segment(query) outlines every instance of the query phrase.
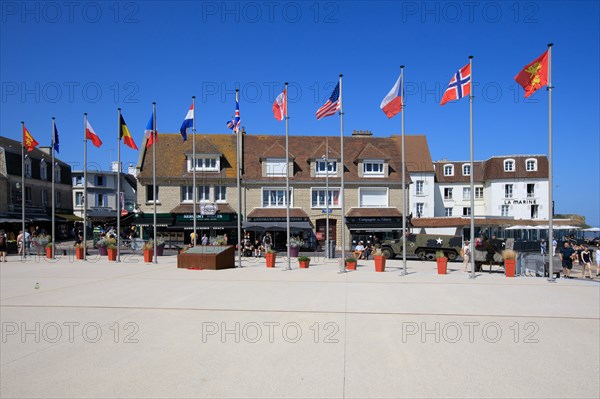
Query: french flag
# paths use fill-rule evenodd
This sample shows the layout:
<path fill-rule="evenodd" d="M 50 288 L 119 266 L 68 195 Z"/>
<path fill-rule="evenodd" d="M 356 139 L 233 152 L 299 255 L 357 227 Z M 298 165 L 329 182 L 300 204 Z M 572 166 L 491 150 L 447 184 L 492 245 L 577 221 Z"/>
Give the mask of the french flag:
<path fill-rule="evenodd" d="M 188 111 L 180 129 L 180 133 L 182 136 L 184 141 L 188 140 L 187 139 L 187 128 L 191 128 L 193 126 L 194 114 L 194 105 L 193 103 Z"/>
<path fill-rule="evenodd" d="M 157 140 L 156 133 L 154 130 L 154 113 L 152 113 L 147 125 L 145 132 L 145 133 L 147 137 L 146 148 L 148 148 L 152 146 Z"/>
<path fill-rule="evenodd" d="M 401 91 L 401 84 L 403 77 L 403 73 L 401 73 L 394 86 L 386 96 L 381 103 L 380 107 L 387 117 L 391 118 L 402 111 L 403 105 L 403 99 Z"/>

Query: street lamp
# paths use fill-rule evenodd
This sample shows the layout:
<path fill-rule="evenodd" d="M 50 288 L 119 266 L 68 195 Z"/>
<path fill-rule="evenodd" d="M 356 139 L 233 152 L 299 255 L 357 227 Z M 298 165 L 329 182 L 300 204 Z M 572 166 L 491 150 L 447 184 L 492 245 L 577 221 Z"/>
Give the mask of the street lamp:
<path fill-rule="evenodd" d="M 330 162 L 328 157 L 329 153 L 328 147 L 326 148 L 327 154 L 323 155 L 322 158 L 323 162 L 325 162 L 326 186 L 325 200 L 326 212 L 326 258 L 330 258 L 330 248 L 329 225 L 329 216 L 330 212 L 329 199 L 329 174 Z"/>

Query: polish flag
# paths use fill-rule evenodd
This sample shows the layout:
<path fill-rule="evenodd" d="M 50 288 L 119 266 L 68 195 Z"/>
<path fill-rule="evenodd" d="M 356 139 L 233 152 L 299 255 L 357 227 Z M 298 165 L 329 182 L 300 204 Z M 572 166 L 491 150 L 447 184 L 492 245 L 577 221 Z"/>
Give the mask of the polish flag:
<path fill-rule="evenodd" d="M 380 107 L 387 117 L 391 118 L 402 111 L 403 105 L 403 100 L 401 91 L 401 82 L 403 78 L 403 73 L 401 73 L 394 86 L 386 96 L 381 103 Z"/>
<path fill-rule="evenodd" d="M 87 120 L 86 121 L 86 126 L 85 130 L 86 134 L 86 139 L 87 139 L 91 140 L 94 146 L 99 147 L 103 144 L 101 140 Z"/>
<path fill-rule="evenodd" d="M 283 120 L 287 113 L 287 93 L 285 87 L 284 90 L 278 95 L 273 104 L 272 108 L 274 115 L 275 119 L 279 120 L 279 121 Z"/>

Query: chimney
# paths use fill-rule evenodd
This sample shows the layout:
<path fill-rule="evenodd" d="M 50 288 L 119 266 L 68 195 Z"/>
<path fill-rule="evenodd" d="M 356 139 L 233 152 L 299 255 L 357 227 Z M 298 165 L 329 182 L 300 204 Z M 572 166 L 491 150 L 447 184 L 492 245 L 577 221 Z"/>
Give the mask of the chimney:
<path fill-rule="evenodd" d="M 118 166 L 119 162 L 118 161 L 115 161 L 111 162 L 111 171 L 114 172 L 118 172 Z M 121 169 L 122 171 L 122 166 Z"/>
<path fill-rule="evenodd" d="M 363 137 L 368 137 L 373 135 L 371 131 L 369 130 L 353 130 L 352 136 Z"/>
<path fill-rule="evenodd" d="M 128 166 L 128 174 L 134 176 L 136 176 L 136 166 L 134 164 L 130 163 Z"/>

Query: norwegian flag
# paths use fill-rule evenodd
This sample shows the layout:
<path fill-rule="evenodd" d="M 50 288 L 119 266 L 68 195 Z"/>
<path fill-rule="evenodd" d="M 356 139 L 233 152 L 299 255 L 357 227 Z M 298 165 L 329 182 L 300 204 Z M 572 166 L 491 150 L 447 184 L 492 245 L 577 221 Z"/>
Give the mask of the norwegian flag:
<path fill-rule="evenodd" d="M 471 93 L 471 77 L 470 64 L 468 64 L 462 68 L 454 75 L 449 84 L 440 103 L 442 106 L 449 101 L 455 101 L 467 96 Z"/>
<path fill-rule="evenodd" d="M 241 120 L 240 116 L 239 103 L 239 92 L 236 91 L 236 106 L 235 115 L 233 119 L 227 122 L 227 126 L 228 128 L 233 130 L 234 133 L 238 133 L 239 131 Z"/>

